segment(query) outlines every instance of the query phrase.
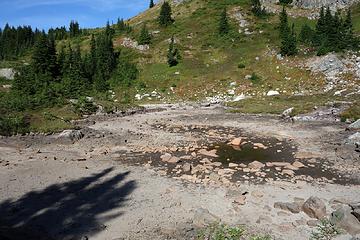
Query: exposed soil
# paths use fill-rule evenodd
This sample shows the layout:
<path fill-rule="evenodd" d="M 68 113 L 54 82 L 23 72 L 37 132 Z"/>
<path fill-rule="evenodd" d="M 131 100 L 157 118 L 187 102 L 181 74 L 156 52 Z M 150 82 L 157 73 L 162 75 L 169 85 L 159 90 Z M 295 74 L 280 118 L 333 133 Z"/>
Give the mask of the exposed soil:
<path fill-rule="evenodd" d="M 312 219 L 302 212 L 294 214 L 273 207 L 275 202 L 292 202 L 296 199 L 306 199 L 311 196 L 317 196 L 325 202 L 328 215 L 340 204 L 360 201 L 360 158 L 354 147 L 345 145 L 344 140 L 352 133 L 345 131 L 346 124 L 322 121 L 289 123 L 272 116 L 229 114 L 222 107 L 202 108 L 195 106 L 145 106 L 152 111 L 120 117 L 112 116 L 93 117 L 89 120 L 78 122 L 85 137 L 75 142 L 65 139 L 59 139 L 57 135 L 30 135 L 0 139 L 0 225 L 0 236 L 11 235 L 13 239 L 20 239 L 25 233 L 28 239 L 51 239 L 158 239 L 193 239 L 200 224 L 199 209 L 205 209 L 228 224 L 245 224 L 250 232 L 268 233 L 279 239 L 308 239 L 313 228 L 306 223 Z M 232 146 L 228 143 L 240 136 L 243 140 L 242 146 Z M 245 195 L 245 203 L 235 200 Z M 160 107 L 163 111 L 154 111 Z M 255 163 L 261 167 L 252 167 Z"/>

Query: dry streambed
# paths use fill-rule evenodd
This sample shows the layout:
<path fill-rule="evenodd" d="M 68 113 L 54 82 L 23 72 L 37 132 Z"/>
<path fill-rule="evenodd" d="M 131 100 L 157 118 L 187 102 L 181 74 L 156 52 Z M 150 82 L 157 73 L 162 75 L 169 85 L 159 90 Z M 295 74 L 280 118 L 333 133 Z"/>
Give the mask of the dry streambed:
<path fill-rule="evenodd" d="M 191 239 L 196 235 L 196 228 L 218 221 L 246 225 L 250 233 L 262 232 L 281 239 L 307 239 L 320 220 L 338 209 L 339 214 L 347 217 L 337 223 L 349 233 L 357 234 L 360 224 L 356 218 L 359 208 L 359 156 L 354 147 L 344 144 L 344 140 L 352 133 L 344 131 L 345 125 L 329 122 L 286 123 L 270 116 L 255 116 L 228 114 L 222 108 L 197 108 L 187 106 L 169 108 L 160 112 L 155 111 L 123 117 L 102 117 L 82 124 L 82 129 L 49 136 L 35 135 L 0 139 L 0 165 L 2 170 L 0 176 L 0 213 L 3 221 L 0 233 L 8 232 L 23 224 L 25 228 L 15 230 L 28 232 L 27 227 L 40 226 L 41 231 L 57 239 Z"/>

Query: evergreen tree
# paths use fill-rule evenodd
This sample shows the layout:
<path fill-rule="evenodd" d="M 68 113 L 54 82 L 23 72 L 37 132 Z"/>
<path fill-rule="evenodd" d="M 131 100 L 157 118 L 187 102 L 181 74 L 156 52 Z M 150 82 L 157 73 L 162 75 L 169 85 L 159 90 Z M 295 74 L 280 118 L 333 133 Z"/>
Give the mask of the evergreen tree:
<path fill-rule="evenodd" d="M 160 15 L 158 19 L 160 25 L 166 27 L 172 24 L 175 21 L 172 18 L 172 12 L 170 4 L 166 1 L 161 5 Z"/>
<path fill-rule="evenodd" d="M 342 48 L 347 49 L 357 49 L 359 44 L 359 43 L 355 36 L 354 37 L 353 29 L 353 25 L 352 20 L 351 11 L 352 10 L 348 9 L 345 20 L 344 21 L 342 27 L 342 31 L 341 35 L 343 36 L 342 47 Z"/>
<path fill-rule="evenodd" d="M 114 30 L 110 25 L 109 21 L 107 21 L 105 32 L 106 35 L 112 38 L 115 32 Z"/>
<path fill-rule="evenodd" d="M 140 34 L 138 38 L 138 43 L 141 45 L 150 44 L 151 42 L 151 36 L 147 28 L 146 29 L 146 25 L 144 24 L 141 30 Z"/>
<path fill-rule="evenodd" d="M 313 29 L 307 24 L 304 24 L 301 29 L 299 36 L 299 39 L 301 43 L 306 44 L 312 44 L 314 39 L 315 33 Z"/>
<path fill-rule="evenodd" d="M 155 5 L 153 0 L 150 0 L 149 8 L 153 8 Z"/>
<path fill-rule="evenodd" d="M 70 23 L 69 32 L 71 38 L 75 37 L 81 34 L 81 32 L 79 24 L 77 21 L 72 20 Z"/>
<path fill-rule="evenodd" d="M 266 14 L 265 8 L 262 7 L 260 1 L 261 0 L 251 0 L 251 4 L 252 6 L 251 10 L 255 16 L 260 17 L 265 16 L 263 15 L 267 15 Z"/>
<path fill-rule="evenodd" d="M 224 8 L 222 12 L 220 17 L 219 22 L 218 30 L 220 35 L 226 35 L 229 31 L 230 27 L 229 26 L 228 20 L 227 13 L 226 9 Z"/>
<path fill-rule="evenodd" d="M 46 34 L 42 33 L 41 37 L 38 40 L 35 45 L 35 47 L 32 58 L 32 65 L 34 69 L 35 73 L 48 74 L 51 76 L 56 76 L 57 70 L 58 69 L 57 65 L 57 61 L 55 45 L 54 40 L 49 40 Z"/>
<path fill-rule="evenodd" d="M 168 64 L 170 67 L 175 66 L 178 64 L 181 58 L 179 51 L 176 47 L 175 49 L 175 42 L 174 37 L 173 35 L 170 41 L 167 57 L 168 61 L 167 59 Z"/>
<path fill-rule="evenodd" d="M 280 23 L 279 27 L 280 39 L 283 39 L 287 37 L 289 31 L 288 20 L 288 16 L 285 7 L 283 7 L 282 12 L 280 14 Z"/>
<path fill-rule="evenodd" d="M 280 27 L 279 25 L 281 44 L 281 54 L 289 56 L 294 55 L 297 53 L 297 41 L 295 32 L 294 27 L 294 23 L 291 28 L 289 27 L 287 14 L 285 8 L 283 8 L 283 10 L 280 15 Z"/>

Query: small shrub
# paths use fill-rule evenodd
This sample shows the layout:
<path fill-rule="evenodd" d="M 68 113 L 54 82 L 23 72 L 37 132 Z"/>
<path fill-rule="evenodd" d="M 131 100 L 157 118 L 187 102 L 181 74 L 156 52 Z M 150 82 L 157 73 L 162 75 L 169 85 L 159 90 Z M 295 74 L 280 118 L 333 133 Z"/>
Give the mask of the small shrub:
<path fill-rule="evenodd" d="M 310 240 L 330 240 L 334 238 L 336 236 L 340 234 L 341 234 L 341 230 L 337 228 L 334 224 L 329 221 L 330 220 L 324 219 L 326 220 L 321 220 L 321 221 L 318 225 L 315 231 L 313 231 L 311 235 Z"/>
<path fill-rule="evenodd" d="M 257 236 L 253 236 L 249 239 L 252 240 L 272 240 L 271 236 L 267 235 L 262 236 L 258 235 Z"/>
<path fill-rule="evenodd" d="M 246 67 L 245 64 L 241 63 L 239 63 L 238 66 L 239 69 L 242 69 Z"/>
<path fill-rule="evenodd" d="M 234 226 L 235 227 L 225 225 L 223 224 L 214 224 L 199 232 L 199 233 L 197 237 L 197 240 L 236 240 L 240 239 L 240 237 L 244 235 L 245 231 L 243 228 Z"/>
<path fill-rule="evenodd" d="M 87 114 L 87 115 L 95 113 L 97 111 L 97 107 L 93 102 L 88 100 L 88 99 L 84 97 L 80 97 L 82 98 L 79 98 L 78 102 L 74 105 L 77 112 L 81 114 Z"/>
<path fill-rule="evenodd" d="M 260 82 L 261 79 L 262 78 L 255 73 L 252 73 L 251 77 L 250 78 L 251 82 L 253 82 L 255 84 Z"/>
<path fill-rule="evenodd" d="M 18 134 L 18 133 L 23 134 L 30 131 L 29 130 L 30 124 L 28 119 L 26 117 L 22 116 L 12 115 L 13 116 L 8 116 L 0 117 L 0 135 L 9 136 L 13 135 Z"/>

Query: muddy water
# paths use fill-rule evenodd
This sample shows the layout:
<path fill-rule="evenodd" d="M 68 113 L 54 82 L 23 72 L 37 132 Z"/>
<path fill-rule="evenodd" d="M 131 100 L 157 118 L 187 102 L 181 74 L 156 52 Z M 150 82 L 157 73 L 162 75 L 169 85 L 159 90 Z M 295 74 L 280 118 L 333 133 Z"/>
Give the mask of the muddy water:
<path fill-rule="evenodd" d="M 280 140 L 276 138 L 252 136 L 244 133 L 241 129 L 220 127 L 201 127 L 197 126 L 177 127 L 173 127 L 162 125 L 156 125 L 154 128 L 177 134 L 190 133 L 199 139 L 198 144 L 199 148 L 195 150 L 186 152 L 181 150 L 172 152 L 168 151 L 172 156 L 180 157 L 189 156 L 193 153 L 196 153 L 196 157 L 188 160 L 182 160 L 178 163 L 167 163 L 160 160 L 163 153 L 140 153 L 142 152 L 123 153 L 122 161 L 130 164 L 141 165 L 149 163 L 153 167 L 166 172 L 168 176 L 178 177 L 184 174 L 195 175 L 201 179 L 209 175 L 209 173 L 199 172 L 194 173 L 179 171 L 185 163 L 189 163 L 194 167 L 198 165 L 203 165 L 200 161 L 206 158 L 213 162 L 221 162 L 221 166 L 215 168 L 211 172 L 217 173 L 221 169 L 229 168 L 229 163 L 248 164 L 254 161 L 258 161 L 263 163 L 272 162 L 286 162 L 291 164 L 296 161 L 295 154 L 298 151 L 296 145 L 290 140 Z M 302 180 L 310 182 L 317 181 L 319 182 L 328 181 L 340 184 L 354 184 L 354 180 L 340 175 L 328 169 L 329 163 L 322 159 L 316 159 L 316 161 L 310 163 L 305 160 L 300 160 L 306 166 L 295 171 L 295 175 L 292 177 L 285 174 L 281 174 L 282 169 L 280 170 L 275 167 L 265 167 L 260 170 L 265 176 L 260 176 L 253 172 L 246 172 L 239 168 L 233 173 L 229 180 L 233 182 L 238 182 L 249 181 L 259 183 L 265 183 L 268 179 L 277 180 L 287 180 L 289 181 Z M 240 146 L 232 146 L 228 144 L 230 134 L 234 136 L 241 136 L 246 143 Z M 216 154 L 220 157 L 210 157 L 199 154 L 199 149 L 216 150 Z M 188 146 L 186 142 L 179 142 L 179 148 Z M 266 148 L 256 147 L 256 143 L 262 143 Z"/>

